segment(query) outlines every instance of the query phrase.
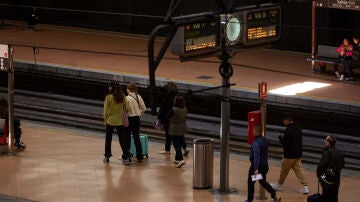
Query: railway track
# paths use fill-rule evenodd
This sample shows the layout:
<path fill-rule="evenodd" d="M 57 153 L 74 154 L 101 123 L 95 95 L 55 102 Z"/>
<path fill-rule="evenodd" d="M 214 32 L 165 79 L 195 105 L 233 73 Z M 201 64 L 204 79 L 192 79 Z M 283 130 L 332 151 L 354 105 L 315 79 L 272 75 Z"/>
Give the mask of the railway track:
<path fill-rule="evenodd" d="M 15 90 L 15 116 L 21 119 L 47 124 L 46 123 L 98 132 L 99 137 L 103 135 L 104 129 L 102 117 L 102 112 L 103 102 L 90 99 L 79 98 L 55 94 L 43 93 L 20 90 Z M 215 148 L 219 150 L 220 144 L 220 137 L 219 133 L 220 123 L 220 118 L 190 114 L 188 115 L 188 130 L 189 134 L 185 137 L 190 146 L 193 139 L 200 137 L 206 137 L 215 139 Z M 316 164 L 319 160 L 324 143 L 323 143 L 327 133 L 308 130 L 304 130 L 303 143 L 304 141 L 304 156 L 303 161 L 312 164 Z M 349 135 L 337 134 L 339 140 L 338 147 L 343 150 L 346 158 L 346 168 L 359 171 L 360 169 L 360 161 L 358 157 L 360 153 L 360 137 Z M 247 122 L 232 120 L 231 123 L 230 146 L 230 152 L 238 154 L 249 154 L 249 146 L 247 143 Z M 153 125 L 157 118 L 149 114 L 145 114 L 142 118 L 142 124 L 141 131 L 149 135 L 150 140 L 163 142 L 164 138 L 164 132 L 154 129 Z M 269 125 L 267 136 L 270 141 L 269 157 L 280 160 L 282 152 L 281 146 L 272 131 L 274 130 L 283 131 L 283 127 L 273 125 Z M 4 97 L 6 92 L 6 88 L 0 88 L 0 97 Z"/>

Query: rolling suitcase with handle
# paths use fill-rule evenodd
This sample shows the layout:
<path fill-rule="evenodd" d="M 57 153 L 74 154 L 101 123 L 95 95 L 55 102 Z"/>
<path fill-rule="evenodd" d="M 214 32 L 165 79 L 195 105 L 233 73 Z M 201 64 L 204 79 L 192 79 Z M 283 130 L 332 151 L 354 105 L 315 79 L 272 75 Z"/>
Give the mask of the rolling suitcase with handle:
<path fill-rule="evenodd" d="M 318 181 L 318 193 L 316 193 L 312 195 L 308 196 L 307 201 L 308 202 L 322 202 L 322 196 L 319 192 L 320 187 L 319 183 L 320 184 Z"/>
<path fill-rule="evenodd" d="M 142 148 L 142 152 L 143 156 L 145 156 L 147 158 L 149 157 L 148 146 L 148 136 L 144 134 L 140 134 L 140 139 Z M 134 142 L 132 134 L 131 137 L 131 144 L 130 151 L 131 155 L 135 157 L 136 155 L 136 148 Z"/>

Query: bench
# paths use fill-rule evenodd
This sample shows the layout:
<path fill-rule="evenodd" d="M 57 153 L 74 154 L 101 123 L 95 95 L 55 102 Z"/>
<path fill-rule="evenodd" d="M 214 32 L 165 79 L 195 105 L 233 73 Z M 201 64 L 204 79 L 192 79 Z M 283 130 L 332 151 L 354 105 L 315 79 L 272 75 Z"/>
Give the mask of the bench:
<path fill-rule="evenodd" d="M 307 58 L 307 61 L 315 62 L 319 63 L 323 63 L 332 64 L 332 65 L 336 63 L 338 59 L 338 54 L 336 51 L 337 47 L 331 46 L 322 45 L 318 45 L 318 47 L 317 54 L 315 58 Z M 359 68 L 360 68 L 360 60 L 351 60 L 347 61 L 344 61 L 344 63 L 350 64 L 352 69 Z M 323 73 L 327 72 L 326 71 L 326 67 L 322 68 L 319 67 L 319 66 L 315 69 L 313 69 L 314 72 Z"/>

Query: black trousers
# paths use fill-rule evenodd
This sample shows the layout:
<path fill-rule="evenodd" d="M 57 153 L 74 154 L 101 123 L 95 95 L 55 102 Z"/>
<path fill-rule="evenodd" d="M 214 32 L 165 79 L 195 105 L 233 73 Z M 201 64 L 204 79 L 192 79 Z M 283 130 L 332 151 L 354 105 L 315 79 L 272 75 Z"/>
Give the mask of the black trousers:
<path fill-rule="evenodd" d="M 104 156 L 110 158 L 112 155 L 111 147 L 112 139 L 113 132 L 115 128 L 117 132 L 120 146 L 121 146 L 123 153 L 122 158 L 125 159 L 129 158 L 130 156 L 128 140 L 126 133 L 126 129 L 121 125 L 122 126 L 112 126 L 107 124 L 106 127 L 106 131 L 105 148 L 105 152 Z"/>
<path fill-rule="evenodd" d="M 131 134 L 133 137 L 134 142 L 136 149 L 136 157 L 138 160 L 142 160 L 143 158 L 142 151 L 142 147 L 140 139 L 140 118 L 139 116 L 135 116 L 133 117 L 128 117 L 129 121 L 129 126 L 127 129 L 127 136 L 128 140 L 129 150 L 130 152 L 131 140 Z"/>
<path fill-rule="evenodd" d="M 272 198 L 275 198 L 276 194 L 276 192 L 266 180 L 266 174 L 267 174 L 269 169 L 268 165 L 260 165 L 259 170 L 258 169 L 259 174 L 262 174 L 263 178 L 262 180 L 258 180 L 262 187 L 263 187 L 270 193 Z M 251 175 L 254 175 L 254 170 L 255 172 L 253 165 L 251 165 L 248 175 L 248 200 L 249 202 L 253 201 L 254 197 L 254 188 L 255 182 L 252 181 Z"/>
<path fill-rule="evenodd" d="M 338 202 L 338 196 L 339 188 L 338 186 L 333 188 L 328 189 L 323 187 L 323 191 L 322 196 L 323 202 Z"/>
<path fill-rule="evenodd" d="M 180 161 L 183 160 L 183 156 L 181 148 L 182 148 L 182 144 L 184 137 L 185 136 L 171 136 L 172 141 L 176 152 L 175 159 L 176 161 Z"/>

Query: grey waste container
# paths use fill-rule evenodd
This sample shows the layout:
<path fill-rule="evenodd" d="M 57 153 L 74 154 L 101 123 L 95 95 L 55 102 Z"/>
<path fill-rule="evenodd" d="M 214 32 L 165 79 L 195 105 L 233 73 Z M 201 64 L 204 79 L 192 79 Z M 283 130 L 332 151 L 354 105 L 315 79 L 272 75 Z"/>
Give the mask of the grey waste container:
<path fill-rule="evenodd" d="M 214 154 L 213 145 L 214 141 L 213 139 L 205 138 L 194 139 L 194 150 L 193 154 L 194 156 L 193 161 L 194 159 L 193 166 L 193 188 L 196 189 L 204 189 L 211 188 L 213 185 L 213 158 Z"/>

